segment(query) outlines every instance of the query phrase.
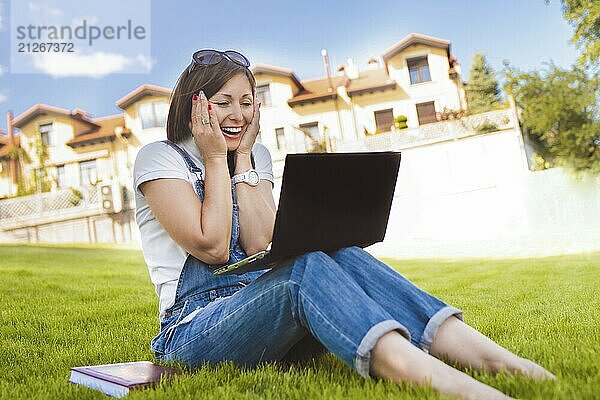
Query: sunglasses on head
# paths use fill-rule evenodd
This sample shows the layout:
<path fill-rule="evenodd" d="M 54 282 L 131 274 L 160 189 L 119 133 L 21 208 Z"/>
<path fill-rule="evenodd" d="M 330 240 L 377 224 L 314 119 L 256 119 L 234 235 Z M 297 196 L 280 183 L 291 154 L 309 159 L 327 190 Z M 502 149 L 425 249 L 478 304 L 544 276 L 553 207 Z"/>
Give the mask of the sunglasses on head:
<path fill-rule="evenodd" d="M 210 65 L 214 65 L 219 63 L 225 59 L 242 66 L 248 68 L 250 64 L 249 60 L 242 54 L 233 50 L 221 51 L 210 49 L 204 49 L 195 52 L 192 56 L 192 63 L 188 69 L 189 73 L 195 65 L 199 65 L 203 66 Z"/>

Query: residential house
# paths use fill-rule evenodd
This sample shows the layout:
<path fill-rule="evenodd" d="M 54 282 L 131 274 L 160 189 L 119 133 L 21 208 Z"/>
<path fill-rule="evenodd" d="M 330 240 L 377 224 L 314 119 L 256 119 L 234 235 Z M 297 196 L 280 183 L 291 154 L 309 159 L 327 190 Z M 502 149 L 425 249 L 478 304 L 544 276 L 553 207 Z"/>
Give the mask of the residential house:
<path fill-rule="evenodd" d="M 133 163 L 139 149 L 145 144 L 152 142 L 166 139 L 166 123 L 168 112 L 171 90 L 163 87 L 147 84 L 138 87 L 118 100 L 114 103 L 123 110 L 124 123 L 127 131 L 131 133 L 127 138 L 127 147 L 125 157 L 124 168 L 120 169 L 119 180 L 123 185 L 131 187 L 131 182 L 133 171 Z"/>
<path fill-rule="evenodd" d="M 37 104 L 13 119 L 12 126 L 20 130 L 20 146 L 29 155 L 30 163 L 21 163 L 23 175 L 29 178 L 25 184 L 28 189 L 37 182 L 48 185 L 54 190 L 71 187 L 82 188 L 90 188 L 99 182 L 112 180 L 118 169 L 118 160 L 126 145 L 116 137 L 115 127 L 124 127 L 124 119 L 122 115 L 116 115 L 99 118 L 91 118 L 84 110 L 78 109 L 71 111 L 44 104 Z"/>
<path fill-rule="evenodd" d="M 275 159 L 283 158 L 287 152 L 303 152 L 308 149 L 312 138 L 318 141 L 325 139 L 328 149 L 335 151 L 336 143 L 360 140 L 367 135 L 390 132 L 396 116 L 406 115 L 408 127 L 412 128 L 438 121 L 437 115 L 445 110 L 456 110 L 467 109 L 459 63 L 451 53 L 449 41 L 420 34 L 412 33 L 382 53 L 382 65 L 374 58 L 370 59 L 366 69 L 361 71 L 351 60 L 339 67 L 335 75 L 330 75 L 327 64 L 326 77 L 301 81 L 292 70 L 260 64 L 252 68 L 257 80 L 257 95 L 264 105 L 261 109 L 261 139 L 272 151 Z"/>
<path fill-rule="evenodd" d="M 437 114 L 445 109 L 466 109 L 459 64 L 451 54 L 449 41 L 420 34 L 410 34 L 381 54 L 381 65 L 374 57 L 362 71 L 350 60 L 331 75 L 327 62 L 326 76 L 317 79 L 301 80 L 291 69 L 261 64 L 252 67 L 257 83 L 257 101 L 262 102 L 260 139 L 273 154 L 275 177 L 281 177 L 284 156 L 288 153 L 309 151 L 316 143 L 330 151 L 335 151 L 347 143 L 358 142 L 372 135 L 383 136 L 392 129 L 395 116 L 404 115 L 408 118 L 408 128 L 414 128 L 437 121 Z M 64 227 L 65 213 L 48 214 L 43 205 L 37 208 L 38 217 L 24 223 L 22 217 L 9 219 L 13 230 L 27 225 L 27 240 L 69 241 L 83 237 L 88 241 L 136 241 L 137 231 L 133 225 L 132 166 L 138 151 L 144 144 L 167 138 L 165 128 L 169 105 L 170 89 L 144 83 L 115 102 L 123 113 L 94 119 L 82 109 L 68 110 L 44 104 L 37 104 L 13 119 L 12 126 L 20 131 L 18 144 L 32 161 L 21 165 L 21 173 L 30 190 L 34 184 L 57 193 L 72 188 L 82 193 L 84 201 L 78 212 L 67 215 L 71 221 L 86 220 L 84 225 L 73 222 L 69 228 L 75 234 L 58 239 L 53 225 Z M 16 181 L 9 173 L 9 143 L 6 135 L 0 135 L 0 194 L 14 194 Z M 98 190 L 106 184 L 114 184 L 111 190 L 120 192 L 123 187 L 125 206 L 116 212 L 104 206 L 104 194 Z M 11 217 L 18 212 L 0 208 L 0 213 Z"/>

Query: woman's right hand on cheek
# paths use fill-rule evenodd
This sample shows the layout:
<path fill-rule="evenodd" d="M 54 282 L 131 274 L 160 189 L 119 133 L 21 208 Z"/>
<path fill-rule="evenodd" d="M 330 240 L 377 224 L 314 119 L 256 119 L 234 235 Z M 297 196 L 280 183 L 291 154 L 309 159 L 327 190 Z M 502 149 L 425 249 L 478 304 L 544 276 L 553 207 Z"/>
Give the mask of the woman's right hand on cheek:
<path fill-rule="evenodd" d="M 208 101 L 202 90 L 199 96 L 194 94 L 192 98 L 191 119 L 191 129 L 194 140 L 204 159 L 226 157 L 227 155 L 227 145 L 219 125 L 217 117 L 214 111 L 210 109 Z M 202 123 L 202 119 L 210 121 L 209 125 Z"/>

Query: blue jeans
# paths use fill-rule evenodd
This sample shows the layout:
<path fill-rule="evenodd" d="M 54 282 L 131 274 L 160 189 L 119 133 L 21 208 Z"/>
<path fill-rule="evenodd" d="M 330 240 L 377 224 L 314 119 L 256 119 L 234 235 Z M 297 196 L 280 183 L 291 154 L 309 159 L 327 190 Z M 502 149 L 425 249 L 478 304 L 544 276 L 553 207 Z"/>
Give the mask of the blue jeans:
<path fill-rule="evenodd" d="M 296 344 L 310 335 L 319 343 L 364 377 L 369 377 L 371 351 L 381 336 L 395 330 L 427 353 L 439 326 L 453 314 L 462 320 L 462 312 L 423 291 L 385 264 L 358 247 L 348 247 L 332 253 L 314 252 L 305 254 L 287 262 L 273 270 L 248 273 L 229 286 L 216 288 L 191 296 L 161 321 L 161 331 L 152 343 L 152 348 L 159 359 L 166 361 L 179 361 L 190 367 L 198 367 L 205 363 L 232 361 L 237 365 L 254 367 L 262 362 L 282 360 Z"/>

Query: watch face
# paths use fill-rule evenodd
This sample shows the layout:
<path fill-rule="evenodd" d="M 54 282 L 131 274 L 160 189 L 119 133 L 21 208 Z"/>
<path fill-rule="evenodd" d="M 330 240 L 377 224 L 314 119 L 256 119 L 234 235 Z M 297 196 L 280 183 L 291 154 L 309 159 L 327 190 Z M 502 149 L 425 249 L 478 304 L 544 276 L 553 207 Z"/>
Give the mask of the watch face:
<path fill-rule="evenodd" d="M 253 171 L 249 171 L 249 183 L 252 185 L 258 185 L 258 184 L 260 180 L 258 173 L 256 171 L 252 170 Z"/>

